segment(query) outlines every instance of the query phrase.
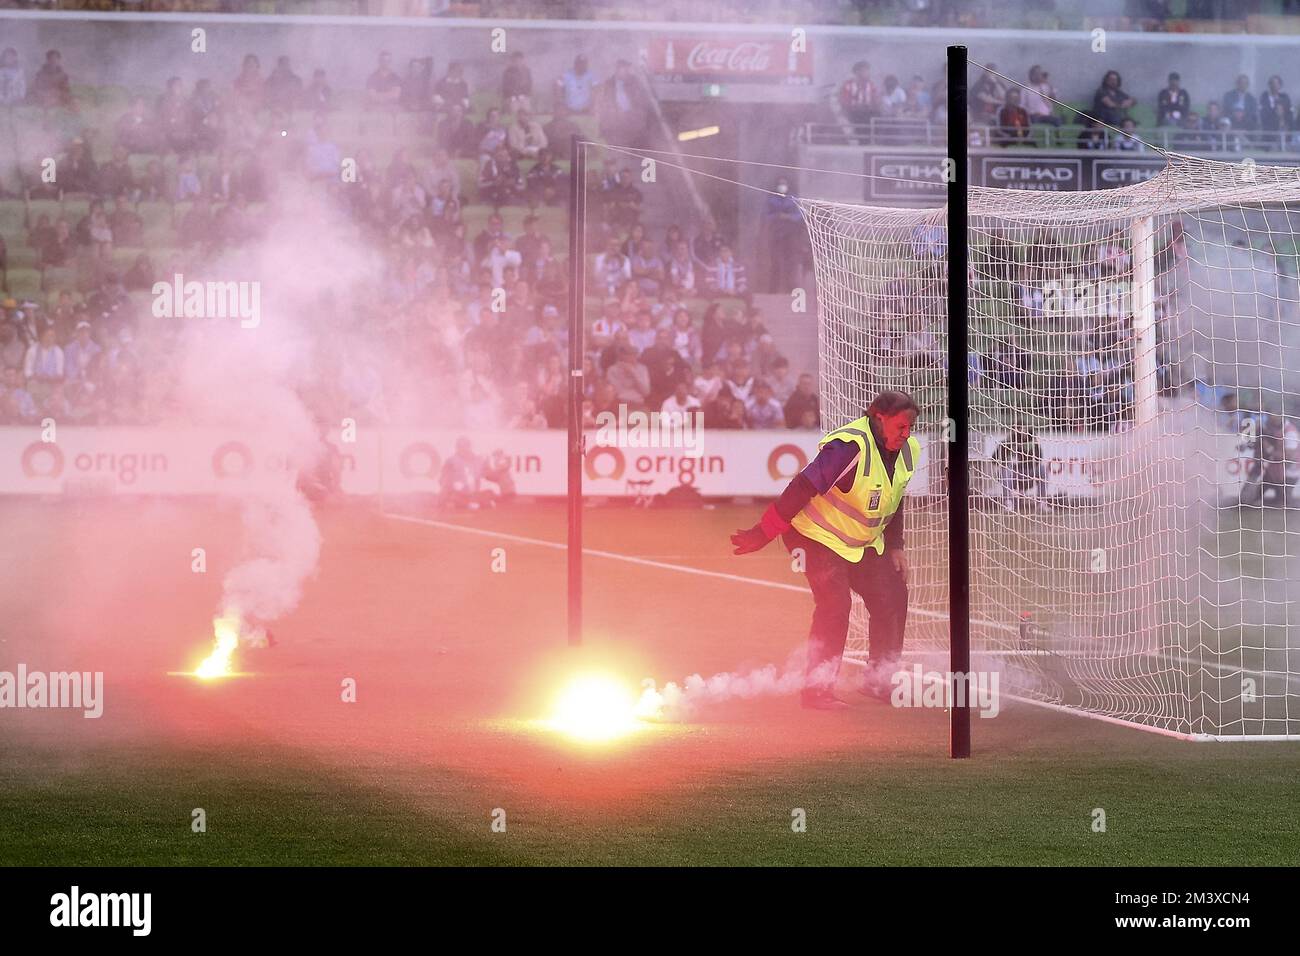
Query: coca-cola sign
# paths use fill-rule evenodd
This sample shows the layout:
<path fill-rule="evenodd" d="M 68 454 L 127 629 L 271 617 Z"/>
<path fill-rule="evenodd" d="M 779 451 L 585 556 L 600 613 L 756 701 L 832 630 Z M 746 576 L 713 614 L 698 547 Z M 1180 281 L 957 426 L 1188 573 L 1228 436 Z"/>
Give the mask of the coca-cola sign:
<path fill-rule="evenodd" d="M 812 76 L 811 48 L 805 40 L 796 44 L 789 36 L 778 39 L 729 39 L 712 37 L 654 37 L 650 42 L 648 54 L 650 72 L 663 77 L 709 79 L 809 82 Z"/>

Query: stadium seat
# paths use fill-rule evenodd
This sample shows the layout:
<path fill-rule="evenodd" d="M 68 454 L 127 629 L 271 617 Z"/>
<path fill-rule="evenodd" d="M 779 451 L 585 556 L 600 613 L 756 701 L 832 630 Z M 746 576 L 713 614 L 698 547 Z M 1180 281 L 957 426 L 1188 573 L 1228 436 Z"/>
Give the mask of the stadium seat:
<path fill-rule="evenodd" d="M 74 228 L 81 219 L 88 215 L 91 199 L 81 194 L 74 197 L 66 197 L 62 205 L 61 213 Z"/>
<path fill-rule="evenodd" d="M 146 248 L 135 246 L 115 246 L 111 252 L 111 259 L 114 270 L 120 274 L 124 273 L 132 267 L 140 254 L 150 251 Z"/>
<path fill-rule="evenodd" d="M 171 203 L 160 201 L 138 202 L 136 209 L 137 214 L 141 216 L 146 234 L 158 232 L 164 229 L 171 230 L 173 223 L 173 207 Z"/>
<path fill-rule="evenodd" d="M 40 283 L 37 289 L 42 289 L 46 292 L 78 289 L 76 267 L 66 266 L 64 267 L 47 267 L 40 274 Z"/>
<path fill-rule="evenodd" d="M 10 267 L 5 274 L 6 293 L 14 298 L 18 299 L 35 297 L 40 294 L 42 286 L 41 281 L 41 272 L 34 268 L 16 268 Z"/>
<path fill-rule="evenodd" d="M 9 269 L 35 269 L 39 262 L 39 251 L 31 246 L 10 244 L 7 249 L 7 260 Z"/>
<path fill-rule="evenodd" d="M 63 206 L 60 201 L 51 199 L 41 199 L 28 202 L 29 220 L 33 225 L 41 215 L 48 215 L 52 223 L 63 213 Z M 75 225 L 75 222 L 70 224 Z"/>
<path fill-rule="evenodd" d="M 11 242 L 24 231 L 24 203 L 17 199 L 0 200 L 0 235 L 4 236 L 7 242 Z"/>
<path fill-rule="evenodd" d="M 483 122 L 489 109 L 502 106 L 500 93 L 494 90 L 481 90 L 470 93 L 470 106 L 467 116 L 477 124 Z"/>

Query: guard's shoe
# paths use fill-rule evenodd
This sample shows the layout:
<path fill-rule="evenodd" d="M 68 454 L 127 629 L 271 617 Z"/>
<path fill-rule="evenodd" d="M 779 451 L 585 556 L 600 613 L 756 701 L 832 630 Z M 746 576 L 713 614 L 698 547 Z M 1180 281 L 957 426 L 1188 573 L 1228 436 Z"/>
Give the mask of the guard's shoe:
<path fill-rule="evenodd" d="M 829 691 L 804 691 L 801 696 L 801 705 L 804 709 L 825 710 L 840 710 L 847 709 L 849 705 Z"/>

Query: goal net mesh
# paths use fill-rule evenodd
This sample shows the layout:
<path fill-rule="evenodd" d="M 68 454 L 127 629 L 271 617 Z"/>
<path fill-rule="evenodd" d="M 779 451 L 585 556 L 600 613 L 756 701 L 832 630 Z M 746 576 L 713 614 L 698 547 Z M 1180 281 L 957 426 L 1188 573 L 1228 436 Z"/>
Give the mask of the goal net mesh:
<path fill-rule="evenodd" d="M 1296 476 L 1296 396 L 1300 394 L 1300 170 L 1172 156 L 1161 174 L 1144 183 L 1109 191 L 1058 193 L 972 188 L 969 205 L 969 290 L 970 388 L 972 666 L 997 670 L 1005 693 L 1179 733 L 1220 737 L 1300 736 L 1300 510 L 1286 510 Z M 906 649 L 943 670 L 948 647 L 947 510 L 945 491 L 947 236 L 945 209 L 882 208 L 800 199 L 813 247 L 818 300 L 822 425 L 828 430 L 858 417 L 881 389 L 907 390 L 922 409 L 917 431 L 926 452 L 905 506 L 906 545 L 912 564 Z M 849 657 L 870 656 L 866 612 L 856 598 Z"/>

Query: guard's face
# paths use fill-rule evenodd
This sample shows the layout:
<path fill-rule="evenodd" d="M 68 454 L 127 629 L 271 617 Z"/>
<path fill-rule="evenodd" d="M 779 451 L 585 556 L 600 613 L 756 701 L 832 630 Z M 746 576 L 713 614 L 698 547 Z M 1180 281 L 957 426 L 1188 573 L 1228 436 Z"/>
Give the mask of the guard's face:
<path fill-rule="evenodd" d="M 896 451 L 900 450 L 909 437 L 916 416 L 910 411 L 902 411 L 891 415 L 880 415 L 878 419 L 886 448 L 891 451 Z"/>

